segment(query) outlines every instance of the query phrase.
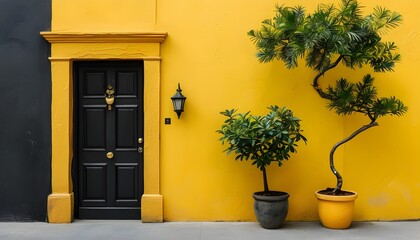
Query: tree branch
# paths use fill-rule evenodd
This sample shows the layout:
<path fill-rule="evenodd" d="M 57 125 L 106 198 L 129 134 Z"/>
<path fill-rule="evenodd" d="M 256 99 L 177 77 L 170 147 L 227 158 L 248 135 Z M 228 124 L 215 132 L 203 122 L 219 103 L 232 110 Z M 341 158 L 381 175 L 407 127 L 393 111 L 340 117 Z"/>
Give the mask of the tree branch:
<path fill-rule="evenodd" d="M 319 72 L 315 77 L 312 85 L 316 91 L 317 91 L 321 98 L 332 100 L 332 96 L 331 96 L 323 91 L 321 87 L 319 85 L 319 78 L 323 75 L 329 70 L 337 66 L 344 56 L 342 55 L 340 55 L 333 64 L 330 65 L 322 71 Z"/>

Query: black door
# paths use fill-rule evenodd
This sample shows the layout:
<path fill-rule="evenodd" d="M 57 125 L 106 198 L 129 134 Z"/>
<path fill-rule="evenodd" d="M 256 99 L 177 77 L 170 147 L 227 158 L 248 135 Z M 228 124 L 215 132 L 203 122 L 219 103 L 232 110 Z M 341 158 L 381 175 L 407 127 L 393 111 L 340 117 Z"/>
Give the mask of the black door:
<path fill-rule="evenodd" d="M 140 199 L 143 192 L 143 71 L 143 61 L 124 61 L 120 62 L 103 61 L 75 63 L 75 82 L 76 110 L 75 115 L 76 151 L 78 188 L 77 192 L 78 204 L 78 217 L 82 219 L 140 219 Z"/>

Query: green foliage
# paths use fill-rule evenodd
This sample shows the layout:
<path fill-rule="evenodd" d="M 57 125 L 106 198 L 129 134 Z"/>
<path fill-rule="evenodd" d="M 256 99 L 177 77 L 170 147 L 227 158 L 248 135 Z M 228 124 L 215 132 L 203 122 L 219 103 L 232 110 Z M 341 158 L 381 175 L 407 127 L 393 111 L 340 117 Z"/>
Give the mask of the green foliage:
<path fill-rule="evenodd" d="M 220 113 L 227 117 L 220 129 L 216 131 L 223 136 L 219 139 L 223 145 L 225 143 L 229 145 L 226 149 L 227 154 L 236 153 L 236 160 L 246 160 L 250 159 L 254 165 L 262 171 L 274 161 L 281 167 L 282 161 L 290 158 L 290 153 L 296 153 L 297 142 L 302 140 L 306 143 L 306 138 L 301 134 L 300 123 L 300 119 L 294 116 L 292 111 L 286 108 L 280 108 L 277 106 L 271 106 L 268 114 L 264 116 L 253 116 L 248 112 L 244 114 L 237 112 L 237 110 L 226 110 Z"/>
<path fill-rule="evenodd" d="M 337 81 L 334 88 L 330 87 L 328 89 L 328 94 L 332 97 L 328 105 L 329 109 L 334 109 L 338 115 L 347 115 L 356 112 L 362 113 L 366 115 L 374 122 L 380 116 L 389 115 L 387 114 L 401 116 L 407 111 L 407 107 L 399 100 L 394 97 L 384 98 L 377 98 L 377 92 L 376 88 L 373 84 L 374 80 L 369 74 L 364 77 L 362 82 L 352 83 L 343 78 Z"/>
<path fill-rule="evenodd" d="M 288 68 L 297 67 L 299 57 L 304 57 L 307 66 L 319 72 L 326 72 L 335 62 L 340 56 L 340 61 L 348 67 L 360 67 L 365 64 L 369 64 L 377 71 L 393 71 L 394 63 L 399 60 L 399 54 L 395 53 L 396 48 L 393 42 L 381 42 L 381 36 L 389 29 L 397 27 L 402 20 L 401 14 L 379 7 L 375 8 L 373 13 L 362 17 L 361 8 L 357 0 L 342 0 L 339 6 L 332 4 L 320 4 L 313 14 L 307 14 L 302 6 L 292 7 L 276 6 L 276 15 L 271 19 L 264 20 L 260 30 L 252 30 L 247 33 L 258 47 L 258 59 L 263 62 L 267 62 L 277 59 L 282 60 Z"/>
<path fill-rule="evenodd" d="M 257 56 L 261 62 L 267 62 L 277 59 L 283 61 L 288 68 L 298 67 L 298 58 L 304 58 L 306 66 L 317 72 L 312 84 L 314 88 L 322 98 L 329 100 L 328 107 L 343 115 L 350 114 L 357 112 L 365 114 L 373 123 L 378 117 L 390 114 L 399 116 L 407 112 L 407 107 L 399 100 L 394 97 L 382 98 L 376 98 L 376 89 L 373 85 L 373 78 L 367 74 L 360 83 L 353 84 L 344 79 L 339 79 L 334 87 L 329 86 L 325 92 L 319 85 L 319 78 L 329 70 L 333 69 L 340 63 L 352 69 L 366 65 L 372 67 L 375 72 L 393 71 L 395 64 L 400 58 L 397 48 L 393 42 L 383 42 L 381 36 L 401 23 L 402 19 L 401 15 L 381 7 L 374 8 L 373 12 L 363 17 L 360 7 L 358 0 L 342 0 L 338 6 L 331 4 L 320 4 L 312 14 L 307 13 L 303 7 L 299 6 L 294 7 L 276 6 L 276 15 L 271 19 L 263 20 L 260 30 L 252 30 L 247 33 L 256 45 L 258 51 Z"/>

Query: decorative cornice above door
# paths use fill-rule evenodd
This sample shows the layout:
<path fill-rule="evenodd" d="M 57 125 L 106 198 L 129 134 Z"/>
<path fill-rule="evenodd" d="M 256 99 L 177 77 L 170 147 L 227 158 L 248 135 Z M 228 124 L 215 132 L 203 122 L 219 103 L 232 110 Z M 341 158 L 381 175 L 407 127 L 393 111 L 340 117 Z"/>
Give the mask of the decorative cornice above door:
<path fill-rule="evenodd" d="M 41 34 L 45 39 L 51 43 L 111 43 L 109 42 L 116 43 L 160 43 L 164 41 L 167 36 L 167 32 L 125 32 L 123 33 L 117 32 L 57 32 L 41 32 Z"/>

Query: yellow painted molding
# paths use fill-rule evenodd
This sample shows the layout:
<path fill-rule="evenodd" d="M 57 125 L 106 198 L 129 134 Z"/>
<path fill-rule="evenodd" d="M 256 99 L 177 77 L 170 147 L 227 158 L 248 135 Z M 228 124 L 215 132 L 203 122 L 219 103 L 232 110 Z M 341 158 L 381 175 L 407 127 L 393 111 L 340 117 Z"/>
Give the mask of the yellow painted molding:
<path fill-rule="evenodd" d="M 142 205 L 141 215 L 142 222 L 147 223 L 158 223 L 163 222 L 163 196 L 158 194 L 144 194 L 141 201 L 142 201 L 141 205 Z"/>
<path fill-rule="evenodd" d="M 154 61 L 145 61 L 144 64 L 145 73 L 144 77 L 146 80 L 144 83 L 144 113 L 145 117 L 144 130 L 144 136 L 145 140 L 144 147 L 145 151 L 144 152 L 144 195 L 149 196 L 156 196 L 153 194 L 160 194 L 160 124 L 160 94 L 159 92 L 161 88 L 160 82 L 160 62 Z"/>
<path fill-rule="evenodd" d="M 41 32 L 41 34 L 48 42 L 53 43 L 110 43 L 108 42 L 117 43 L 160 43 L 164 41 L 168 34 L 165 32 L 95 32 L 56 32 Z"/>
<path fill-rule="evenodd" d="M 47 206 L 48 212 L 48 222 L 51 223 L 71 223 L 73 219 L 74 194 L 72 193 L 57 193 L 53 194 L 48 195 L 48 208 Z"/>
<path fill-rule="evenodd" d="M 128 60 L 134 59 L 137 60 L 154 61 L 160 61 L 162 60 L 161 57 L 157 56 L 148 56 L 144 57 L 127 57 L 123 59 Z M 72 57 L 50 57 L 49 60 L 52 61 L 69 61 L 73 59 Z M 121 60 L 121 58 L 111 57 L 96 57 L 91 60 Z"/>

